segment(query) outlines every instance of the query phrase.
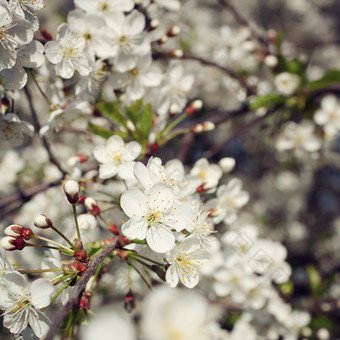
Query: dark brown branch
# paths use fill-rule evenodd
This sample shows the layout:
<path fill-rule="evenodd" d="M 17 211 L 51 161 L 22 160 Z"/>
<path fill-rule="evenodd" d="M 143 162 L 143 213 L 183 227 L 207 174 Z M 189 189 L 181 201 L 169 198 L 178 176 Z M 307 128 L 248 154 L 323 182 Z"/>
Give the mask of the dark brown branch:
<path fill-rule="evenodd" d="M 251 33 L 252 37 L 256 40 L 268 50 L 268 43 L 250 24 L 239 12 L 231 3 L 229 0 L 219 0 L 220 3 L 231 12 L 235 19 L 237 21 L 243 26 L 244 26 L 248 27 Z"/>
<path fill-rule="evenodd" d="M 48 154 L 50 160 L 59 170 L 64 176 L 66 175 L 66 171 L 62 168 L 58 161 L 52 152 L 52 151 L 46 137 L 44 136 L 40 136 L 39 132 L 41 127 L 38 118 L 37 114 L 34 108 L 31 95 L 28 89 L 27 85 L 24 89 L 30 108 L 32 115 L 33 123 L 35 128 L 35 132 L 39 135 L 42 141 L 44 147 Z"/>
<path fill-rule="evenodd" d="M 50 188 L 60 185 L 60 181 L 59 179 L 52 182 L 44 184 L 40 184 L 26 190 L 14 194 L 1 200 L 0 201 L 0 212 L 1 210 L 0 217 L 2 218 L 7 215 L 19 208 L 20 208 L 22 204 L 28 201 L 37 194 L 41 192 L 45 191 Z"/>
<path fill-rule="evenodd" d="M 105 248 L 100 254 L 93 258 L 85 272 L 78 282 L 74 287 L 71 295 L 68 301 L 59 312 L 55 317 L 48 333 L 45 338 L 45 340 L 52 340 L 58 331 L 60 325 L 64 319 L 69 313 L 73 308 L 79 306 L 80 297 L 85 290 L 87 284 L 90 279 L 95 273 L 98 266 L 116 247 L 116 241 L 114 241 Z"/>
<path fill-rule="evenodd" d="M 153 59 L 168 59 L 189 60 L 196 61 L 202 64 L 203 65 L 211 67 L 218 69 L 224 73 L 229 75 L 232 78 L 236 80 L 240 83 L 240 85 L 246 89 L 248 94 L 254 94 L 254 88 L 247 84 L 246 80 L 244 79 L 231 69 L 225 66 L 220 65 L 212 61 L 199 57 L 187 54 L 185 54 L 181 57 L 175 57 L 167 53 L 159 52 L 154 52 L 153 55 Z"/>
<path fill-rule="evenodd" d="M 243 125 L 242 125 L 226 138 L 219 143 L 214 146 L 209 150 L 208 150 L 204 153 L 203 157 L 208 158 L 208 159 L 212 157 L 222 148 L 228 143 L 236 137 L 244 133 L 249 129 L 256 125 L 260 122 L 262 121 L 277 110 L 277 107 L 274 107 L 265 114 L 264 116 L 258 117 Z"/>

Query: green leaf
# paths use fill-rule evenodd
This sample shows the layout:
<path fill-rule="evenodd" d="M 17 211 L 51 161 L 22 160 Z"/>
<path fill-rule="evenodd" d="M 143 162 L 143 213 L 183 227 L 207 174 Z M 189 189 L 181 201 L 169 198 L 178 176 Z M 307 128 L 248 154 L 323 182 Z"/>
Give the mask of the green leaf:
<path fill-rule="evenodd" d="M 301 61 L 297 59 L 292 59 L 294 60 L 286 61 L 286 71 L 293 74 L 302 75 L 304 74 L 306 67 L 306 63 Z"/>
<path fill-rule="evenodd" d="M 310 284 L 310 288 L 313 296 L 316 297 L 320 295 L 321 286 L 320 288 L 321 282 L 321 278 L 317 270 L 313 265 L 309 265 L 308 267 L 307 265 L 307 270 L 309 278 Z"/>
<path fill-rule="evenodd" d="M 338 83 L 340 82 L 340 70 L 329 70 L 331 71 L 327 71 L 323 76 L 323 77 L 315 81 L 313 81 L 308 84 L 309 90 L 313 91 L 318 90 L 333 84 Z"/>
<path fill-rule="evenodd" d="M 147 138 L 149 134 L 152 127 L 153 115 L 152 109 L 150 104 L 147 104 L 144 108 L 141 116 L 141 120 L 140 131 L 143 137 L 146 138 Z"/>
<path fill-rule="evenodd" d="M 272 93 L 264 95 L 263 95 L 255 97 L 255 98 L 250 105 L 250 109 L 252 110 L 256 110 L 262 107 L 267 107 L 272 106 L 285 102 L 286 98 L 276 93 Z"/>
<path fill-rule="evenodd" d="M 88 125 L 88 130 L 94 134 L 99 136 L 105 139 L 107 139 L 111 137 L 111 136 L 115 134 L 115 132 L 110 130 L 108 130 L 102 127 L 94 125 L 90 123 Z"/>
<path fill-rule="evenodd" d="M 127 116 L 132 122 L 135 126 L 137 125 L 139 118 L 142 106 L 142 99 L 141 99 L 137 101 L 130 107 L 125 107 L 125 112 Z"/>
<path fill-rule="evenodd" d="M 115 122 L 124 127 L 126 127 L 126 119 L 121 112 L 118 105 L 114 103 L 106 102 L 100 102 L 95 105 L 96 109 L 100 111 L 100 112 L 111 120 Z"/>

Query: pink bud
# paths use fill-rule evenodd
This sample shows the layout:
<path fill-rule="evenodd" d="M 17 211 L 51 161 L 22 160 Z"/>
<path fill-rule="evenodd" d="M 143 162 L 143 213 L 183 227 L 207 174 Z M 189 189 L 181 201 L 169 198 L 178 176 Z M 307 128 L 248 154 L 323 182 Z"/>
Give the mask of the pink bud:
<path fill-rule="evenodd" d="M 68 180 L 70 181 L 65 182 L 64 187 L 63 185 L 64 192 L 70 204 L 75 204 L 78 202 L 79 198 L 79 191 L 80 191 L 78 183 L 72 180 Z"/>
<path fill-rule="evenodd" d="M 43 214 L 39 214 L 41 215 L 36 216 L 34 220 L 34 225 L 38 228 L 45 229 L 49 228 L 53 226 L 53 222 L 45 215 Z"/>
<path fill-rule="evenodd" d="M 96 200 L 91 197 L 87 197 L 84 202 L 86 208 L 92 215 L 96 215 L 100 214 L 100 209 L 96 201 Z"/>
<path fill-rule="evenodd" d="M 17 250 L 21 250 L 25 247 L 26 243 L 24 240 L 24 239 L 12 236 L 7 236 L 1 239 L 1 246 L 6 250 L 10 251 Z"/>
<path fill-rule="evenodd" d="M 26 228 L 21 225 L 17 224 L 14 224 L 7 227 L 4 232 L 6 235 L 16 237 L 22 238 L 26 240 L 28 240 L 32 237 L 33 233 L 31 229 L 30 228 Z"/>

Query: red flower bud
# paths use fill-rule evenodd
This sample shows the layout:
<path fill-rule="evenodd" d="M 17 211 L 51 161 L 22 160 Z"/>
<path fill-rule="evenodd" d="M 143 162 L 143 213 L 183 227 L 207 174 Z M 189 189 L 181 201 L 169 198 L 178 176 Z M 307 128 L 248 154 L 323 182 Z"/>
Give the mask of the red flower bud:
<path fill-rule="evenodd" d="M 1 240 L 1 245 L 4 249 L 9 251 L 18 250 L 22 250 L 26 245 L 26 243 L 24 239 L 12 236 L 7 236 L 2 239 Z"/>
<path fill-rule="evenodd" d="M 27 240 L 29 240 L 33 235 L 33 233 L 31 229 L 30 228 L 26 228 L 21 225 L 17 224 L 14 224 L 7 227 L 4 232 L 6 235 L 24 239 Z"/>

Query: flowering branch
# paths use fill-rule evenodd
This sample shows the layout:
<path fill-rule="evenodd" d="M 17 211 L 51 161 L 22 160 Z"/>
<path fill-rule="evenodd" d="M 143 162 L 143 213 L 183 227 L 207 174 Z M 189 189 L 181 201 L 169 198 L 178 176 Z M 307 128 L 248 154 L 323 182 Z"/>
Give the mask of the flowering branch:
<path fill-rule="evenodd" d="M 79 305 L 79 299 L 81 295 L 84 291 L 89 280 L 95 273 L 97 268 L 104 259 L 114 250 L 116 246 L 116 242 L 115 241 L 110 244 L 98 255 L 92 259 L 87 269 L 77 284 L 76 284 L 68 301 L 56 316 L 45 339 L 46 340 L 52 340 L 57 332 L 59 327 L 61 323 L 70 311 L 75 307 Z"/>

